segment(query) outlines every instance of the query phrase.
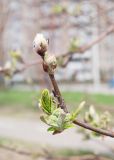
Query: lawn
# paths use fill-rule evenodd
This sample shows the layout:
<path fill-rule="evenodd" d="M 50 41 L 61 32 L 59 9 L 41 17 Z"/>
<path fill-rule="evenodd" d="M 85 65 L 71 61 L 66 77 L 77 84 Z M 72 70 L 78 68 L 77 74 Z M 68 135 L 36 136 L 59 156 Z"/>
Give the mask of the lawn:
<path fill-rule="evenodd" d="M 1 108 L 6 106 L 9 107 L 14 107 L 18 106 L 30 109 L 34 108 L 35 105 L 37 105 L 37 101 L 35 100 L 39 99 L 40 95 L 40 92 L 26 91 L 8 90 L 1 90 L 0 93 L 0 106 Z M 74 106 L 78 104 L 83 100 L 90 104 L 94 104 L 98 106 L 104 106 L 111 107 L 111 109 L 114 105 L 114 96 L 112 95 L 94 94 L 88 94 L 76 92 L 63 92 L 62 94 L 66 102 L 67 103 Z"/>

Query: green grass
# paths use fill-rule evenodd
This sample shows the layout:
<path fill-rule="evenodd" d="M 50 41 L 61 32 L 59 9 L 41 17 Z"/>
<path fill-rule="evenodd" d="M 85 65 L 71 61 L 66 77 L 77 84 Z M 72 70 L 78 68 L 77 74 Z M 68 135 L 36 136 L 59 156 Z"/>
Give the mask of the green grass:
<path fill-rule="evenodd" d="M 5 107 L 14 107 L 12 108 L 17 107 L 24 108 L 22 107 L 32 109 L 33 107 L 34 105 L 35 107 L 36 100 L 39 95 L 40 94 L 35 92 L 29 91 L 31 92 L 27 91 L 23 91 L 9 90 L 5 90 L 3 91 L 4 90 L 0 91 L 0 108 Z"/>
<path fill-rule="evenodd" d="M 33 108 L 33 107 L 36 103 L 37 102 L 36 99 L 39 98 L 40 94 L 38 92 L 28 91 L 24 91 L 8 90 L 1 90 L 0 93 L 0 107 L 6 107 L 4 106 L 11 107 L 20 106 L 28 108 Z M 87 94 L 76 92 L 62 92 L 63 96 L 66 102 L 66 103 L 70 104 L 74 106 L 78 104 L 83 100 L 84 100 L 90 103 L 91 104 L 100 105 L 109 106 L 113 107 L 114 105 L 114 96 L 112 95 L 95 94 Z"/>
<path fill-rule="evenodd" d="M 71 104 L 76 103 L 78 103 L 83 100 L 88 101 L 91 103 L 93 103 L 97 105 L 103 105 L 114 106 L 114 95 L 110 95 L 98 94 L 88 94 L 76 92 L 67 92 L 69 93 L 64 92 L 63 94 L 67 102 Z"/>

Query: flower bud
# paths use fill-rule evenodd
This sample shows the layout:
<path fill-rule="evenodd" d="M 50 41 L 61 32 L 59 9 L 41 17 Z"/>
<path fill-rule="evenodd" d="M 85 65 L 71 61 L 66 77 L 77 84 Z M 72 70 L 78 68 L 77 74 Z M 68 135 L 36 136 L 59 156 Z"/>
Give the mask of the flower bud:
<path fill-rule="evenodd" d="M 11 70 L 12 66 L 11 62 L 9 61 L 7 61 L 4 66 L 4 69 L 7 70 Z"/>
<path fill-rule="evenodd" d="M 57 61 L 55 56 L 53 55 L 46 55 L 44 58 L 44 60 L 48 67 L 48 72 L 51 73 L 49 74 L 54 73 L 55 68 L 56 70 L 57 65 Z"/>
<path fill-rule="evenodd" d="M 43 35 L 43 34 L 38 33 L 35 37 L 34 41 L 33 42 L 33 47 L 36 53 L 37 53 L 41 56 L 43 57 L 44 56 L 46 51 L 47 51 L 48 46 L 48 42 L 44 36 Z"/>
<path fill-rule="evenodd" d="M 4 73 L 6 76 L 11 77 L 13 75 L 12 66 L 11 62 L 9 61 L 7 61 L 4 66 Z"/>

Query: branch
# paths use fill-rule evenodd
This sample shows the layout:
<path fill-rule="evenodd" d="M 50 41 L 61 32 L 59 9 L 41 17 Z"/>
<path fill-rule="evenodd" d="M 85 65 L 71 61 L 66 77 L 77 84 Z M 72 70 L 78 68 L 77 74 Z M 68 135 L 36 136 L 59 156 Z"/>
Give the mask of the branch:
<path fill-rule="evenodd" d="M 31 67 L 35 65 L 39 65 L 37 64 L 41 63 L 41 61 L 37 61 L 39 60 L 31 62 L 27 63 L 29 62 L 24 62 L 22 67 L 18 69 L 18 68 L 15 69 L 13 73 L 16 74 L 23 72 L 30 67 Z M 6 74 L 7 71 L 11 71 L 13 69 L 11 68 L 0 67 L 0 74 Z"/>
<path fill-rule="evenodd" d="M 60 66 L 64 68 L 65 67 L 66 67 L 69 62 L 70 60 L 71 62 L 72 56 L 73 54 L 78 53 L 83 53 L 92 48 L 92 47 L 100 42 L 106 37 L 111 34 L 114 30 L 114 24 L 110 26 L 109 26 L 106 31 L 105 31 L 102 33 L 96 38 L 88 44 L 77 49 L 76 50 L 74 53 L 68 52 L 63 54 L 57 55 L 55 56 L 58 58 L 62 57 L 65 58 L 66 58 L 64 62 L 64 63 Z M 29 63 L 25 63 L 23 67 L 19 70 L 18 69 L 16 73 L 22 72 L 23 71 L 29 67 L 36 65 L 40 63 L 40 61 L 36 60 L 38 61 L 34 61 Z M 2 72 L 4 72 L 0 70 L 0 74 Z"/>
<path fill-rule="evenodd" d="M 108 131 L 98 128 L 94 128 L 96 127 L 91 126 L 88 124 L 84 122 L 77 120 L 76 119 L 73 123 L 86 129 L 96 132 L 100 134 L 114 138 L 114 132 L 110 131 Z"/>
<path fill-rule="evenodd" d="M 96 38 L 88 44 L 81 47 L 77 49 L 76 50 L 74 53 L 71 54 L 79 53 L 83 53 L 90 49 L 95 45 L 101 41 L 107 36 L 111 34 L 114 30 L 114 24 L 110 26 L 109 26 L 106 31 L 105 31 L 102 33 Z M 69 55 L 70 54 L 72 53 L 68 52 L 57 56 L 58 59 L 60 56 L 65 57 Z"/>
<path fill-rule="evenodd" d="M 62 68 L 63 66 L 63 68 L 67 66 L 67 64 L 71 61 L 72 57 L 73 54 L 80 53 L 80 54 L 84 53 L 88 50 L 92 48 L 92 47 L 100 42 L 106 37 L 111 34 L 114 30 L 114 24 L 112 24 L 107 30 L 102 33 L 100 34 L 102 35 L 100 35 L 88 44 L 83 46 L 76 49 L 76 51 L 72 52 L 73 53 L 69 52 L 59 55 L 55 56 L 58 58 L 62 57 L 67 59 L 65 61 L 61 66 Z"/>
<path fill-rule="evenodd" d="M 100 134 L 114 138 L 114 132 L 112 132 L 101 129 L 94 127 L 84 122 L 78 121 L 80 120 L 77 120 L 73 121 L 73 123 L 86 129 L 96 132 Z M 52 79 L 52 76 L 50 76 L 51 81 L 55 92 L 56 94 L 58 89 L 59 91 L 59 88 L 55 79 L 56 78 Z M 62 106 L 63 107 L 59 106 L 63 109 L 64 109 L 65 112 L 68 113 L 67 110 L 67 109 L 66 105 Z M 63 99 L 61 95 L 61 92 L 60 94 L 60 98 Z M 53 76 L 54 78 L 54 75 Z"/>
<path fill-rule="evenodd" d="M 62 95 L 59 89 L 58 85 L 54 76 L 54 71 L 56 67 L 56 64 L 55 57 L 51 56 L 47 54 L 47 44 L 46 40 L 44 36 L 40 34 L 37 34 L 34 41 L 34 48 L 37 54 L 39 54 L 43 60 L 43 68 L 45 72 L 49 75 L 54 91 L 55 95 L 55 98 L 56 96 L 59 103 L 60 103 L 59 106 L 60 107 L 66 112 L 64 113 L 68 113 L 67 107 L 65 103 L 64 102 Z M 74 124 L 80 126 L 84 128 L 98 133 L 104 135 L 111 137 L 113 137 L 114 139 L 114 132 L 107 131 L 99 128 L 94 127 L 84 122 L 82 122 L 76 119 L 76 120 L 73 121 Z M 110 27 L 109 31 L 108 29 L 108 33 L 112 31 L 113 28 L 114 30 L 114 25 L 113 27 Z M 102 39 L 104 36 L 104 34 L 103 34 L 100 39 Z M 93 43 L 94 42 L 90 43 L 93 44 Z M 45 51 L 45 52 L 42 51 L 46 50 Z"/>
<path fill-rule="evenodd" d="M 60 91 L 57 83 L 55 79 L 55 78 L 54 74 L 49 74 L 50 79 L 54 89 L 55 96 L 57 97 L 59 103 L 59 107 L 60 105 L 62 109 L 67 113 L 68 113 L 68 111 L 64 102 L 64 99 L 63 99 Z"/>
<path fill-rule="evenodd" d="M 71 62 L 72 56 L 73 54 L 78 53 L 83 53 L 90 49 L 95 45 L 101 41 L 107 36 L 111 34 L 114 30 L 114 24 L 110 26 L 108 26 L 110 27 L 95 39 L 93 41 L 86 45 L 77 49 L 76 50 L 76 51 L 72 53 L 71 52 L 63 53 L 65 54 L 56 55 L 57 58 L 62 58 L 60 57 L 66 58 L 65 61 L 61 66 L 62 67 L 66 67 L 69 62 L 70 60 Z M 22 68 L 21 69 L 17 69 L 15 72 L 15 74 L 21 72 L 22 72 L 29 67 L 36 65 L 40 63 L 40 61 L 36 60 L 38 61 L 35 61 L 27 63 L 26 62 L 24 63 Z M 8 70 L 1 67 L 0 68 L 0 73 L 4 73 Z"/>
<path fill-rule="evenodd" d="M 31 66 L 37 65 L 41 63 L 41 61 L 40 61 L 36 60 L 38 61 L 28 62 L 30 63 L 26 62 L 24 63 L 22 68 L 21 69 L 17 69 L 16 72 L 17 73 L 22 72 L 27 69 L 29 68 L 27 67 L 33 67 Z"/>

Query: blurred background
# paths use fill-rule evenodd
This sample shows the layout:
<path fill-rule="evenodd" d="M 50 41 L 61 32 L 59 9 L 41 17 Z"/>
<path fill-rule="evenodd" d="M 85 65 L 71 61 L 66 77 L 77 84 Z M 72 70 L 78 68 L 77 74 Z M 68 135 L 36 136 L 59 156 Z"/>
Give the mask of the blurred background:
<path fill-rule="evenodd" d="M 100 138 L 93 137 L 89 140 L 84 140 L 84 135 L 76 130 L 79 128 L 74 129 L 70 129 L 60 134 L 53 136 L 47 132 L 47 126 L 40 121 L 39 117 L 41 113 L 38 107 L 38 101 L 42 89 L 47 88 L 51 90 L 52 87 L 48 78 L 47 74 L 43 71 L 40 58 L 33 50 L 33 40 L 37 32 L 38 33 L 43 33 L 49 40 L 49 53 L 56 55 L 58 62 L 58 67 L 55 75 L 65 100 L 69 107 L 69 110 L 74 109 L 84 99 L 86 102 L 85 112 L 90 105 L 94 105 L 96 110 L 101 113 L 106 110 L 110 112 L 113 117 L 114 111 L 114 47 L 113 43 L 114 39 L 114 0 L 48 0 L 0 0 L 0 158 L 3 160 L 12 159 L 25 159 L 29 160 L 36 159 L 60 159 L 64 159 L 89 160 L 97 160 L 114 159 L 114 139 L 104 137 Z M 112 118 L 111 124 L 112 128 L 114 123 Z"/>

